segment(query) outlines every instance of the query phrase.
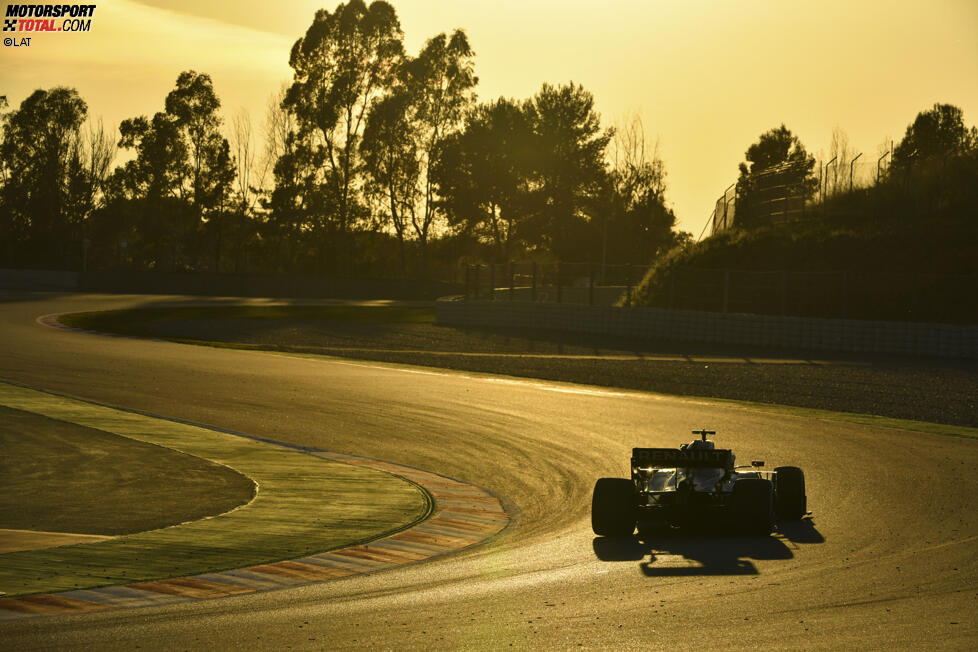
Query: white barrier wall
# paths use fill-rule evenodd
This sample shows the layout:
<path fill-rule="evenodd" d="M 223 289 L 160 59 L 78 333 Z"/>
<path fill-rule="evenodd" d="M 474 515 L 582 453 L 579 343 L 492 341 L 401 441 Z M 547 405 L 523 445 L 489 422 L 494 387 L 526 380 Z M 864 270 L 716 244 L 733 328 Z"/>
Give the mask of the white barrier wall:
<path fill-rule="evenodd" d="M 676 341 L 753 345 L 767 347 L 853 352 L 863 352 L 978 359 L 978 326 L 812 318 L 639 308 L 597 307 L 564 304 L 458 300 L 445 299 L 436 303 L 437 323 L 447 325 L 531 329 L 547 329 Z"/>

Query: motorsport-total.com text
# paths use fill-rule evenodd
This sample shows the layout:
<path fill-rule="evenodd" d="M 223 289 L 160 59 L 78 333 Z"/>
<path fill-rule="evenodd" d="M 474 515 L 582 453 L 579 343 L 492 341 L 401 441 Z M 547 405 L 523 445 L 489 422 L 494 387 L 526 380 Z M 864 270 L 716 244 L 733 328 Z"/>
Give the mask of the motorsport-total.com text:
<path fill-rule="evenodd" d="M 31 4 L 12 4 L 7 7 L 4 17 L 4 32 L 14 31 L 19 32 L 80 32 L 89 31 L 91 27 L 91 18 L 94 14 L 97 5 L 91 4 Z M 62 21 L 57 21 L 58 18 L 67 18 Z"/>

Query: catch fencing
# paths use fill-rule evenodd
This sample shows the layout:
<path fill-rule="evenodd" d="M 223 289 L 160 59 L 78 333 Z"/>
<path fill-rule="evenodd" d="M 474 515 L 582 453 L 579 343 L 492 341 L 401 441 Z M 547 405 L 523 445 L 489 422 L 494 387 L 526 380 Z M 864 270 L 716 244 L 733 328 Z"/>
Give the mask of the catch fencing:
<path fill-rule="evenodd" d="M 974 275 L 906 274 L 889 273 L 756 271 L 713 269 L 677 269 L 670 272 L 655 293 L 645 298 L 648 305 L 659 308 L 749 314 L 940 323 L 978 323 L 978 278 Z"/>
<path fill-rule="evenodd" d="M 839 272 L 759 271 L 724 269 L 677 268 L 669 271 L 645 288 L 638 300 L 644 305 L 663 309 L 748 314 L 849 319 L 978 324 L 978 275 L 960 275 Z M 464 297 L 471 300 L 591 305 L 596 306 L 629 305 L 649 267 L 634 265 L 602 265 L 583 263 L 507 263 L 503 264 L 469 265 L 464 268 Z"/>
<path fill-rule="evenodd" d="M 925 160 L 897 168 L 890 168 L 890 151 L 879 154 L 858 154 L 826 160 L 817 159 L 810 175 L 803 178 L 796 170 L 794 177 L 787 177 L 783 165 L 752 173 L 753 184 L 750 193 L 740 197 L 736 183 L 729 185 L 718 199 L 698 239 L 708 232 L 713 235 L 729 230 L 738 225 L 787 222 L 815 218 L 832 212 L 835 200 L 875 187 L 888 187 L 884 203 L 912 204 L 912 212 L 919 216 L 947 204 L 960 203 L 962 193 L 973 195 L 975 186 L 966 179 L 974 176 L 974 164 L 966 157 L 949 155 Z"/>
<path fill-rule="evenodd" d="M 475 300 L 481 300 L 576 304 L 591 305 L 612 305 L 621 300 L 627 301 L 631 298 L 634 287 L 646 274 L 649 266 L 627 265 L 606 265 L 583 263 L 511 263 L 467 265 L 464 272 L 465 298 Z"/>

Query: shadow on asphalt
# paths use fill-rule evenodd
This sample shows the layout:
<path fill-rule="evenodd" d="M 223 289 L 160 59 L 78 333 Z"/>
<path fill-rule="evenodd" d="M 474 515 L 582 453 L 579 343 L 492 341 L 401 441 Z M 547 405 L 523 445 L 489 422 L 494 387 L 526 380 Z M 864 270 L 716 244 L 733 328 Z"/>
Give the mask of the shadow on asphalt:
<path fill-rule="evenodd" d="M 650 577 L 673 577 L 715 575 L 754 575 L 759 573 L 752 560 L 785 560 L 793 558 L 794 554 L 787 544 L 816 544 L 826 541 L 815 527 L 811 517 L 797 522 L 780 524 L 775 536 L 733 536 L 720 533 L 693 533 L 665 528 L 642 528 L 637 535 L 629 537 L 596 537 L 592 543 L 595 554 L 601 561 L 616 562 L 640 562 L 639 567 L 643 574 Z"/>
<path fill-rule="evenodd" d="M 811 517 L 806 517 L 799 521 L 791 522 L 786 522 L 778 524 L 778 532 L 793 543 L 800 544 L 818 544 L 826 542 L 824 536 L 819 532 L 815 526 L 814 521 Z"/>

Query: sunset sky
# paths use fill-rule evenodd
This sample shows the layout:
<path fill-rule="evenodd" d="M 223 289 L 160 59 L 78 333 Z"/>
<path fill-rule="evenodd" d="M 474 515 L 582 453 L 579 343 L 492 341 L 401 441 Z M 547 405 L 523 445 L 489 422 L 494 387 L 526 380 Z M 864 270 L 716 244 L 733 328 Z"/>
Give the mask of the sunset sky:
<path fill-rule="evenodd" d="M 650 138 L 658 137 L 668 176 L 668 196 L 683 228 L 699 236 L 718 196 L 734 181 L 746 148 L 763 132 L 784 122 L 814 154 L 828 151 L 833 127 L 844 128 L 854 149 L 875 162 L 877 147 L 889 139 L 899 140 L 917 113 L 940 101 L 962 107 L 967 125 L 978 123 L 978 0 L 933 0 L 928 2 L 805 0 L 610 0 L 603 2 L 535 0 L 394 0 L 409 53 L 415 54 L 428 37 L 457 28 L 464 28 L 476 53 L 479 99 L 531 97 L 543 83 L 577 82 L 593 93 L 606 126 L 632 113 L 640 114 Z M 306 30 L 317 7 L 335 8 L 336 2 L 234 0 L 218 1 L 95 0 L 96 8 L 89 33 L 4 33 L 4 37 L 31 37 L 31 46 L 3 48 L 0 90 L 15 107 L 34 89 L 73 85 L 88 103 L 90 114 L 114 128 L 125 118 L 159 111 L 178 74 L 187 68 L 211 74 L 228 123 L 239 108 L 247 109 L 259 133 L 269 96 L 292 77 L 287 61 L 291 44 Z"/>

